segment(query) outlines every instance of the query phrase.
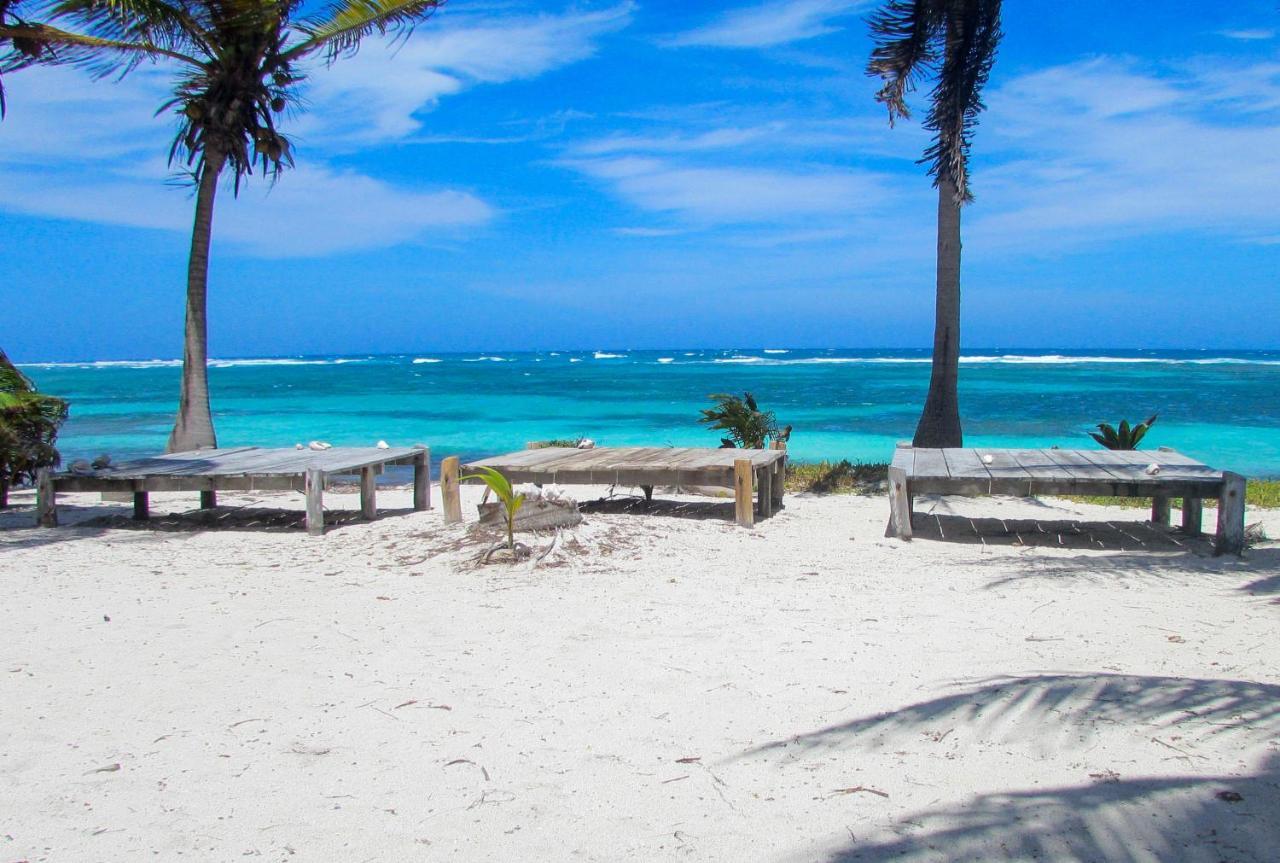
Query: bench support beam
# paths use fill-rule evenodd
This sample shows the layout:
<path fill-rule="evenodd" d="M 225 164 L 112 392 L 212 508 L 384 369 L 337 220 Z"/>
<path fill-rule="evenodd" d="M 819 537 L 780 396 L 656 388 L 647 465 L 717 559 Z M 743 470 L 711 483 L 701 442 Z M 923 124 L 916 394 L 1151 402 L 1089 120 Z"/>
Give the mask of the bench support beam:
<path fill-rule="evenodd" d="M 462 522 L 462 515 L 459 480 L 460 468 L 459 457 L 451 456 L 444 459 L 441 465 L 440 481 L 444 512 L 444 522 L 448 524 Z"/>
<path fill-rule="evenodd" d="M 1199 536 L 1202 531 L 1202 517 L 1203 503 L 1201 498 L 1184 497 L 1182 507 L 1182 531 L 1189 536 Z"/>
<path fill-rule="evenodd" d="M 306 514 L 305 521 L 307 532 L 312 535 L 321 535 L 324 531 L 323 498 L 325 479 L 325 473 L 317 468 L 307 468 L 305 475 Z"/>
<path fill-rule="evenodd" d="M 885 536 L 906 540 L 912 540 L 912 495 L 906 471 L 902 468 L 890 466 L 888 473 L 888 485 L 890 508 L 890 516 Z"/>
<path fill-rule="evenodd" d="M 1224 472 L 1221 495 L 1219 500 L 1215 554 L 1241 554 L 1244 546 L 1244 527 L 1246 480 L 1243 476 L 1230 472 Z"/>
<path fill-rule="evenodd" d="M 420 453 L 414 459 L 414 511 L 423 511 L 431 509 L 430 462 L 429 449 L 423 448 Z"/>
<path fill-rule="evenodd" d="M 754 527 L 753 489 L 753 475 L 752 462 L 748 459 L 736 459 L 734 463 L 735 515 L 737 523 L 744 527 Z"/>

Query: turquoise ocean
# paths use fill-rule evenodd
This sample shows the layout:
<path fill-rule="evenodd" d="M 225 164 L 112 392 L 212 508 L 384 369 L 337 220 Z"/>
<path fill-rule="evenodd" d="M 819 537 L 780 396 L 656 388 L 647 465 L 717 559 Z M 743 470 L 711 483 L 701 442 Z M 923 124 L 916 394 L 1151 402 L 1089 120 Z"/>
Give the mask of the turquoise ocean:
<path fill-rule="evenodd" d="M 790 448 L 796 459 L 888 461 L 896 441 L 910 438 L 928 385 L 928 351 L 738 349 L 330 356 L 212 360 L 209 373 L 219 445 L 291 446 L 319 439 L 337 445 L 428 443 L 435 459 L 448 455 L 477 456 L 522 448 L 528 440 L 588 436 L 601 445 L 718 446 L 718 434 L 696 422 L 711 393 L 749 391 L 784 424 L 794 426 Z M 1253 476 L 1280 476 L 1280 351 L 1069 351 L 977 349 L 963 357 L 960 388 L 967 446 L 1095 447 L 1087 433 L 1098 421 L 1140 420 L 1154 412 L 1160 417 L 1143 447 L 1170 446 L 1209 463 Z M 110 453 L 116 460 L 163 450 L 178 398 L 180 363 L 170 360 L 24 364 L 41 390 L 71 400 L 71 416 L 59 440 L 65 461 Z"/>

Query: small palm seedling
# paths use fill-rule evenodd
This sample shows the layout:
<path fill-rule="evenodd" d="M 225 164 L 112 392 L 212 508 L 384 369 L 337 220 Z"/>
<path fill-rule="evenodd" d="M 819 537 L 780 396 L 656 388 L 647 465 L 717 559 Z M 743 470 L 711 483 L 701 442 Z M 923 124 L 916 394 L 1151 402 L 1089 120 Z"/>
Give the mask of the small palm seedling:
<path fill-rule="evenodd" d="M 504 507 L 507 529 L 507 546 L 514 558 L 515 553 L 514 526 L 516 515 L 525 501 L 525 495 L 515 493 L 509 480 L 497 469 L 486 467 L 476 467 L 476 473 L 461 477 L 462 480 L 478 479 L 484 482 L 500 501 Z"/>
<path fill-rule="evenodd" d="M 729 435 L 721 439 L 723 447 L 733 447 L 757 449 L 765 449 L 769 438 L 779 438 L 780 434 L 773 412 L 760 411 L 752 393 L 746 392 L 742 398 L 729 394 L 714 394 L 708 397 L 717 403 L 715 408 L 701 410 L 702 417 L 698 422 L 708 424 L 713 429 L 722 429 Z"/>
<path fill-rule="evenodd" d="M 1118 429 L 1107 423 L 1101 423 L 1097 424 L 1098 432 L 1090 432 L 1091 437 L 1104 447 L 1111 450 L 1136 450 L 1139 444 L 1157 419 L 1157 415 L 1153 414 L 1146 420 L 1131 427 L 1127 420 L 1121 420 Z"/>

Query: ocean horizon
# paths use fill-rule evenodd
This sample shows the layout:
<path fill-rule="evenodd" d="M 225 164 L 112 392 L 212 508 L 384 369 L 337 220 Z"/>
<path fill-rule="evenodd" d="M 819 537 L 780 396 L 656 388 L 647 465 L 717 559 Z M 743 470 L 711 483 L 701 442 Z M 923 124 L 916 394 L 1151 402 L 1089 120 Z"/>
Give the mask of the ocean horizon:
<path fill-rule="evenodd" d="M 711 393 L 749 391 L 784 425 L 794 426 L 789 448 L 797 460 L 888 461 L 897 441 L 911 438 L 927 388 L 931 357 L 928 349 L 807 349 L 771 347 L 718 349 L 490 351 L 220 358 L 209 360 L 211 399 L 220 446 L 285 446 L 321 440 L 337 445 L 427 443 L 436 459 L 449 455 L 477 457 L 521 448 L 531 440 L 589 437 L 601 445 L 717 446 L 720 435 L 696 422 Z M 1095 448 L 1088 433 L 1098 423 L 1159 417 L 1142 448 L 1168 446 L 1214 465 L 1257 477 L 1280 475 L 1280 351 L 976 348 L 963 351 L 959 391 L 966 446 Z M 58 440 L 65 462 L 107 453 L 117 460 L 162 451 L 176 410 L 181 360 L 165 358 L 21 363 L 41 390 L 70 400 L 72 413 Z"/>

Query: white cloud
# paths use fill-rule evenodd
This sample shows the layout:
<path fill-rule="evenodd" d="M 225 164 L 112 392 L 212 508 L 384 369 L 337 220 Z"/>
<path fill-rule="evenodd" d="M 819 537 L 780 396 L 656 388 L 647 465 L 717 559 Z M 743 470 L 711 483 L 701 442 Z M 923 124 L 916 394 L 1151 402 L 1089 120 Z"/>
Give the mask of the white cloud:
<path fill-rule="evenodd" d="M 675 216 L 693 223 L 724 225 L 756 223 L 786 223 L 795 219 L 866 211 L 884 199 L 885 193 L 879 179 L 870 173 L 820 168 L 803 171 L 724 166 L 702 167 L 642 156 L 628 155 L 593 159 L 568 159 L 560 163 L 608 184 L 616 194 L 641 210 Z"/>
<path fill-rule="evenodd" d="M 1102 244 L 1117 236 L 1189 230 L 1252 236 L 1280 229 L 1280 119 L 1273 115 L 1250 116 L 1232 108 L 1235 102 L 1271 98 L 1276 71 L 1272 66 L 1240 67 L 1231 88 L 1225 89 L 1216 72 L 1193 69 L 1159 77 L 1128 62 L 1093 60 L 1032 73 L 993 91 L 975 146 L 980 163 L 973 176 L 978 200 L 972 212 L 974 235 L 989 243 L 1026 245 L 1070 243 Z"/>
<path fill-rule="evenodd" d="M 1276 35 L 1276 31 L 1272 29 L 1255 28 L 1253 29 L 1231 29 L 1219 31 L 1218 35 L 1231 39 L 1245 41 L 1263 41 L 1273 39 Z"/>
<path fill-rule="evenodd" d="M 398 45 L 370 44 L 353 57 L 342 59 L 330 69 L 315 69 L 307 92 L 308 110 L 298 121 L 297 130 L 308 141 L 347 146 L 394 141 L 411 136 L 422 127 L 421 114 L 434 108 L 440 99 L 472 86 L 529 79 L 595 55 L 600 38 L 623 28 L 631 21 L 634 5 L 629 0 L 606 9 L 502 18 L 442 15 L 420 28 L 408 41 Z"/>
<path fill-rule="evenodd" d="M 83 74 L 68 69 L 38 68 L 19 73 L 7 81 L 11 109 L 0 129 L 0 209 L 26 214 L 184 233 L 190 231 L 192 203 L 189 190 L 166 182 L 181 166 L 169 167 L 164 160 L 176 125 L 170 118 L 153 114 L 166 97 L 169 71 L 144 67 L 120 82 L 89 82 Z M 273 186 L 255 177 L 244 185 L 239 200 L 233 200 L 228 187 L 220 195 L 215 226 L 215 243 L 260 256 L 281 257 L 324 254 L 389 246 L 488 222 L 496 215 L 492 206 L 466 190 L 397 187 L 354 171 L 332 169 L 319 160 L 304 157 Z"/>
<path fill-rule="evenodd" d="M 852 14 L 866 4 L 865 0 L 784 0 L 784 2 L 768 3 L 740 8 L 727 13 L 707 25 L 675 36 L 668 44 L 676 46 L 702 46 L 732 48 L 763 48 L 796 42 L 832 33 L 842 29 L 831 22 Z"/>

